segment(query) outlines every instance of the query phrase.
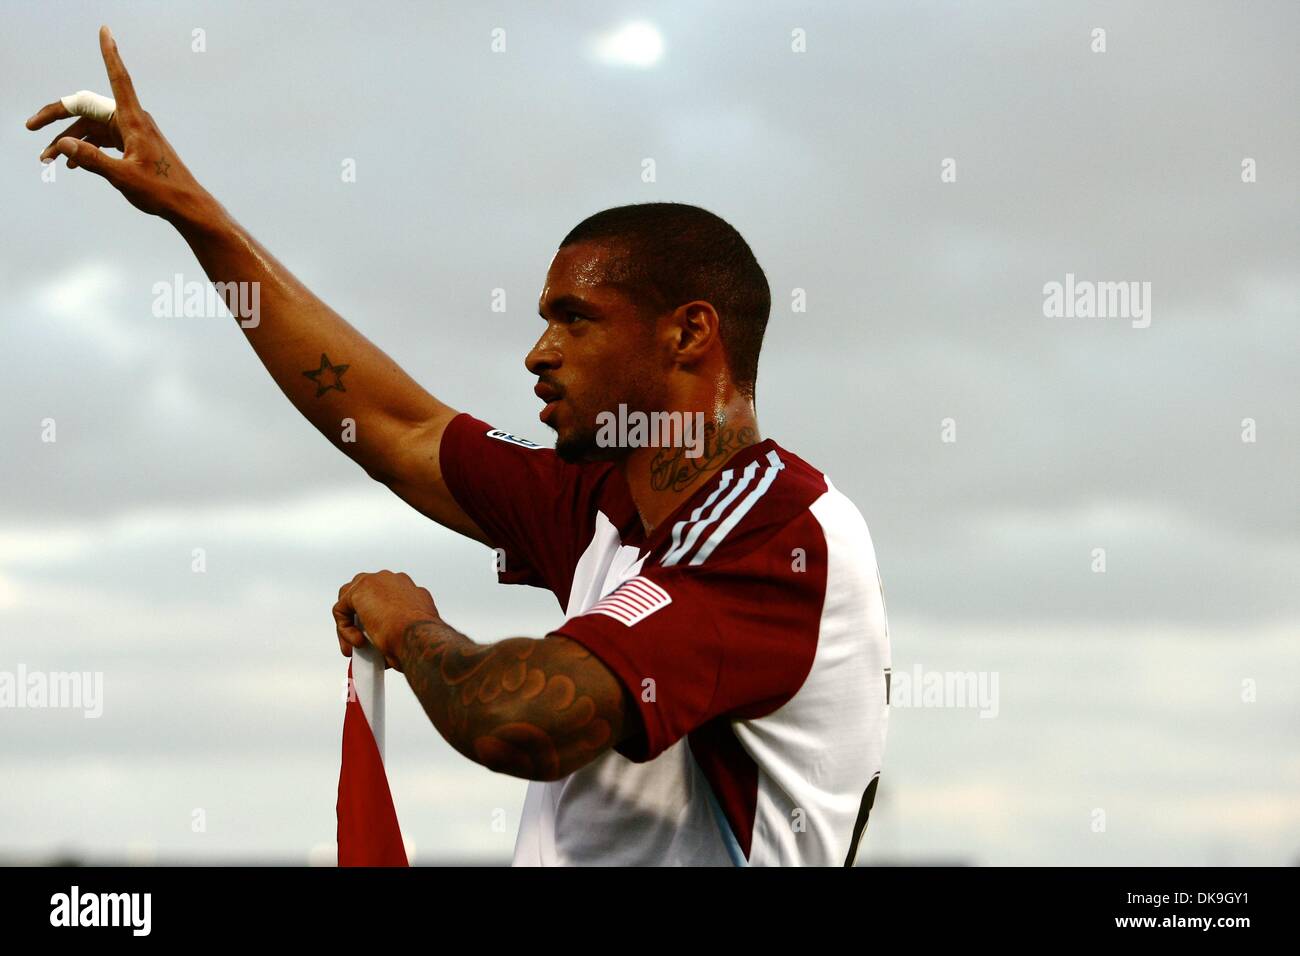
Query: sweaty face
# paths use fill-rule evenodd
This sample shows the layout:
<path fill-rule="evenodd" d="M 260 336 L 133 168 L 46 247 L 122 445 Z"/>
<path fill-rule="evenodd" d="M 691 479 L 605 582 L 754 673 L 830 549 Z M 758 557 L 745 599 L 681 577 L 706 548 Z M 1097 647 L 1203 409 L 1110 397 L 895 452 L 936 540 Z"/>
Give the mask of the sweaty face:
<path fill-rule="evenodd" d="M 620 403 L 632 410 L 652 411 L 663 398 L 665 372 L 656 353 L 655 323 L 639 314 L 636 304 L 616 283 L 619 255 L 599 243 L 577 243 L 560 249 L 553 259 L 539 303 L 539 312 L 547 326 L 525 360 L 526 367 L 539 378 L 535 391 L 545 404 L 539 418 L 557 432 L 556 451 L 568 462 L 611 460 L 621 457 L 627 450 L 597 446 L 597 417 L 603 410 L 617 414 Z"/>

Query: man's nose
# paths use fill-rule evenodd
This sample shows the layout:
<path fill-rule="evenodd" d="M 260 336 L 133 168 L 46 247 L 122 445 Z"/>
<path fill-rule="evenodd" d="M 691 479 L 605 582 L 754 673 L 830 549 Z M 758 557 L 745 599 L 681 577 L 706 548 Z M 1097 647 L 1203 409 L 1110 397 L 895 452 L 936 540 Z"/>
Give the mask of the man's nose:
<path fill-rule="evenodd" d="M 553 370 L 559 367 L 562 361 L 562 357 L 560 351 L 548 341 L 548 335 L 543 335 L 525 357 L 525 365 L 529 372 L 535 375 L 540 375 L 545 371 Z"/>

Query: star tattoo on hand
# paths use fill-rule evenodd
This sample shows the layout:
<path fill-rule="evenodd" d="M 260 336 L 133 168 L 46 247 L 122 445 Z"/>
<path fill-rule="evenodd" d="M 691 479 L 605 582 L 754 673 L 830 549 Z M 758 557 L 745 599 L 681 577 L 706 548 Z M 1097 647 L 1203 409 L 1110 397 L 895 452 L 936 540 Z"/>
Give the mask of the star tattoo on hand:
<path fill-rule="evenodd" d="M 169 178 L 167 171 L 170 167 L 170 165 L 164 157 L 155 162 L 155 166 L 156 174 L 164 177 Z"/>
<path fill-rule="evenodd" d="M 316 398 L 320 397 L 330 390 L 346 391 L 342 381 L 342 376 L 350 366 L 346 364 L 338 365 L 332 365 L 326 355 L 322 352 L 320 368 L 313 370 L 306 370 L 302 374 L 315 382 L 317 386 Z"/>

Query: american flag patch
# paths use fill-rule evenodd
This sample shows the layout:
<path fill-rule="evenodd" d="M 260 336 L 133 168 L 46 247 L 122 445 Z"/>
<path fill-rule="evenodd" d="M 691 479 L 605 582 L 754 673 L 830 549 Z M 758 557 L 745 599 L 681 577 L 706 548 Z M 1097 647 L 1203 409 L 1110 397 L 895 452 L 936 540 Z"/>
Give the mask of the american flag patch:
<path fill-rule="evenodd" d="M 643 576 L 636 576 L 624 582 L 585 612 L 589 614 L 596 613 L 610 617 L 628 626 L 633 625 L 672 603 L 671 596 L 661 587 Z"/>

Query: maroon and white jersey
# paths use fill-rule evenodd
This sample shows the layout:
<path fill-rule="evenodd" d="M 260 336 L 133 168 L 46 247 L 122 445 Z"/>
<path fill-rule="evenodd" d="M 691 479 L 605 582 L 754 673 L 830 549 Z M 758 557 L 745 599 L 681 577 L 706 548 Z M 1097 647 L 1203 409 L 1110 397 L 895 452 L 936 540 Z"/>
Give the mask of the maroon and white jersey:
<path fill-rule="evenodd" d="M 545 587 L 556 595 L 568 619 L 555 631 L 585 646 L 616 674 L 637 704 L 644 730 L 558 782 L 530 782 L 515 849 L 515 865 L 851 864 L 875 791 L 885 743 L 890 656 L 885 610 L 873 546 L 863 517 L 824 475 L 769 439 L 738 451 L 647 537 L 621 471 L 611 463 L 568 465 L 554 453 L 462 413 L 448 425 L 441 442 L 441 473 L 457 501 L 506 557 L 500 581 Z"/>

